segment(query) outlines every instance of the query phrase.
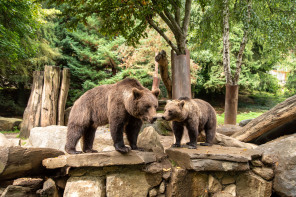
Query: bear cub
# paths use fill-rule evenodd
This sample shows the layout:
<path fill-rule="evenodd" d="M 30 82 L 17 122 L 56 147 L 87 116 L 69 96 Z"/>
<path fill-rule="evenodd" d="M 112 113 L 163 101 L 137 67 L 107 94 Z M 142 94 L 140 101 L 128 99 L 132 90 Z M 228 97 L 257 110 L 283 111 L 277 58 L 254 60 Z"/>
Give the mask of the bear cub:
<path fill-rule="evenodd" d="M 176 143 L 172 147 L 180 147 L 181 145 L 180 143 L 183 135 L 184 125 L 187 128 L 190 140 L 187 144 L 189 149 L 196 149 L 197 145 L 197 137 L 199 133 L 203 130 L 205 130 L 206 136 L 206 143 L 202 143 L 199 145 L 206 146 L 211 146 L 215 137 L 217 120 L 216 119 L 216 113 L 213 107 L 208 103 L 202 100 L 198 99 L 190 99 L 187 97 L 180 97 L 178 100 L 168 101 L 165 107 L 163 116 L 161 117 L 165 120 L 169 121 L 173 121 L 173 131 L 176 139 Z"/>
<path fill-rule="evenodd" d="M 135 150 L 138 149 L 137 144 L 138 135 L 143 121 L 146 121 L 152 123 L 156 120 L 156 109 L 158 106 L 158 100 L 157 98 L 160 92 L 159 89 L 151 91 L 144 87 L 135 79 L 127 78 L 114 84 L 98 86 L 84 93 L 74 104 L 70 112 L 68 124 L 67 139 L 65 147 L 66 152 L 70 154 L 77 154 L 82 152 L 76 151 L 76 144 L 81 137 L 83 141 L 82 151 L 86 153 L 98 152 L 92 149 L 96 130 L 98 126 L 105 125 L 109 123 L 111 135 L 114 143 L 115 150 L 126 154 L 130 149 L 124 145 L 123 137 L 123 133 L 125 130 L 131 149 Z"/>

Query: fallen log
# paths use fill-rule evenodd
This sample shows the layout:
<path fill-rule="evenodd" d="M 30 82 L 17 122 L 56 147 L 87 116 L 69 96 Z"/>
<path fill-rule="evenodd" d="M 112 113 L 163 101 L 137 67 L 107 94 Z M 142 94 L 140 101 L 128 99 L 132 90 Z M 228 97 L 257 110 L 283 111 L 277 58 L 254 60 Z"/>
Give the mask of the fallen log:
<path fill-rule="evenodd" d="M 291 121 L 296 119 L 296 95 L 294 95 L 283 102 L 277 105 L 270 110 L 258 117 L 252 120 L 239 131 L 231 136 L 241 141 L 245 142 L 249 142 L 267 132 L 275 128 L 285 124 Z"/>

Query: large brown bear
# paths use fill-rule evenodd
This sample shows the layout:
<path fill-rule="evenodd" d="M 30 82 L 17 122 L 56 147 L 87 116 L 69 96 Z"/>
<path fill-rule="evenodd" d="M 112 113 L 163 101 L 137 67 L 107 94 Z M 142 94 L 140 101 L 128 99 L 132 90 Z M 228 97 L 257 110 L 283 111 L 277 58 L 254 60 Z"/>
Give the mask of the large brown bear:
<path fill-rule="evenodd" d="M 68 125 L 67 140 L 65 147 L 66 152 L 70 154 L 77 154 L 82 152 L 76 150 L 76 145 L 81 136 L 83 139 L 83 145 L 82 150 L 87 153 L 96 151 L 92 149 L 96 130 L 98 126 L 105 125 L 109 123 L 111 135 L 113 140 L 115 149 L 122 153 L 126 153 L 130 150 L 124 145 L 123 136 L 123 132 L 125 131 L 132 150 L 137 149 L 137 140 L 140 129 L 142 125 L 142 121 L 147 121 L 151 123 L 156 120 L 156 109 L 158 106 L 158 102 L 157 98 L 159 94 L 160 90 L 151 91 L 141 85 L 137 80 L 127 78 L 115 84 L 98 86 L 92 89 L 83 94 L 74 104 L 70 112 Z"/>
<path fill-rule="evenodd" d="M 197 145 L 197 137 L 199 133 L 203 130 L 205 130 L 206 136 L 206 143 L 200 143 L 204 146 L 208 146 L 212 145 L 215 136 L 216 130 L 216 125 L 217 123 L 215 110 L 213 108 L 210 104 L 202 100 L 198 99 L 190 99 L 187 97 L 182 97 L 177 100 L 169 101 L 168 102 L 165 107 L 163 116 L 162 118 L 168 121 L 173 121 L 173 130 L 176 140 L 175 144 L 173 144 L 173 147 L 180 147 L 181 145 L 180 143 L 183 135 L 184 125 L 187 128 L 190 140 L 187 144 L 190 149 L 195 149 Z"/>

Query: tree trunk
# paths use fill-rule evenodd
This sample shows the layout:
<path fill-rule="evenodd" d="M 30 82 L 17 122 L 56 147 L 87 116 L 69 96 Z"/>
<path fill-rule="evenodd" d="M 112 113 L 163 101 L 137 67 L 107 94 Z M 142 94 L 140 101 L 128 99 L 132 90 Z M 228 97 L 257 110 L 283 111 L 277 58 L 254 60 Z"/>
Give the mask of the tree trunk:
<path fill-rule="evenodd" d="M 60 68 L 55 66 L 45 66 L 44 77 L 44 86 L 42 96 L 41 120 L 41 127 L 45 127 L 51 125 L 56 125 L 57 121 L 57 116 L 58 98 L 59 94 L 60 78 Z"/>
<path fill-rule="evenodd" d="M 190 51 L 186 50 L 186 55 L 176 55 L 174 51 L 172 49 L 171 53 L 172 65 L 172 98 L 175 99 L 186 96 L 186 97 L 191 98 L 191 88 L 190 69 L 190 57 L 189 52 Z"/>
<path fill-rule="evenodd" d="M 157 61 L 155 61 L 155 70 L 153 78 L 152 91 L 157 90 L 155 89 L 159 89 L 160 80 L 158 76 L 158 66 L 159 66 Z"/>
<path fill-rule="evenodd" d="M 67 98 L 70 84 L 70 73 L 68 68 L 64 68 L 61 72 L 61 86 L 59 95 L 58 110 L 58 125 L 65 125 L 64 119 L 64 115 L 66 103 Z"/>
<path fill-rule="evenodd" d="M 162 51 L 158 53 L 159 54 L 155 57 L 155 61 L 158 62 L 160 71 L 160 74 L 163 82 L 166 88 L 169 100 L 170 99 L 172 99 L 172 82 L 169 74 L 168 67 L 168 62 L 167 58 L 166 53 L 163 49 Z"/>
<path fill-rule="evenodd" d="M 22 124 L 20 132 L 20 137 L 27 138 L 30 134 L 30 130 L 34 127 L 40 126 L 39 125 L 40 121 L 41 109 L 41 105 L 43 86 L 43 72 L 41 71 L 34 71 L 33 76 L 33 82 L 30 97 L 26 108 L 24 112 Z"/>
<path fill-rule="evenodd" d="M 237 110 L 238 100 L 238 92 L 239 86 L 237 85 L 230 85 L 226 84 L 226 88 L 225 103 L 225 111 L 224 124 L 231 124 L 235 125 L 236 123 Z"/>
<path fill-rule="evenodd" d="M 271 130 L 272 129 L 287 123 L 291 121 L 296 119 L 296 95 L 287 99 L 283 102 L 277 105 L 273 108 L 267 112 L 256 118 L 251 121 L 246 125 L 238 132 L 231 136 L 241 141 L 245 142 L 249 142 L 254 139 Z"/>
<path fill-rule="evenodd" d="M 223 63 L 226 80 L 226 84 L 233 84 L 232 81 L 231 71 L 230 64 L 230 59 L 229 40 L 229 4 L 228 0 L 224 0 L 223 2 L 224 6 L 223 15 Z"/>

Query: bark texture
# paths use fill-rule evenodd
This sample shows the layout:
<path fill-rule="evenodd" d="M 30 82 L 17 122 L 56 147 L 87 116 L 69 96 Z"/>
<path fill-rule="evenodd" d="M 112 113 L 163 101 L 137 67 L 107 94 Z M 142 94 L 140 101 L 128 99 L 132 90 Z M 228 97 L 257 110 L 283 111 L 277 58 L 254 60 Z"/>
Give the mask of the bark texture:
<path fill-rule="evenodd" d="M 226 84 L 226 88 L 225 103 L 225 113 L 224 124 L 230 124 L 235 125 L 236 123 L 237 112 L 238 98 L 238 89 L 239 89 L 238 85 L 232 85 Z"/>
<path fill-rule="evenodd" d="M 58 101 L 60 82 L 60 68 L 55 66 L 45 66 L 44 77 L 44 85 L 42 97 L 41 119 L 41 126 L 44 127 L 51 125 L 56 125 L 57 121 L 57 111 Z"/>
<path fill-rule="evenodd" d="M 169 74 L 168 61 L 166 53 L 163 49 L 161 52 L 159 52 L 155 58 L 155 61 L 158 62 L 160 73 L 162 80 L 166 88 L 169 100 L 170 99 L 172 99 L 172 82 L 171 78 Z"/>
<path fill-rule="evenodd" d="M 272 129 L 282 125 L 296 119 L 296 95 L 287 99 L 283 102 L 277 105 L 273 108 L 267 112 L 256 118 L 251 121 L 246 125 L 238 132 L 231 136 L 241 141 L 245 142 L 249 142 L 254 139 L 271 130 Z"/>
<path fill-rule="evenodd" d="M 65 125 L 64 120 L 64 115 L 66 103 L 67 98 L 70 84 L 70 73 L 68 68 L 64 68 L 61 72 L 61 84 L 59 96 L 58 109 L 58 125 Z"/>
<path fill-rule="evenodd" d="M 34 71 L 33 76 L 33 83 L 29 100 L 26 108 L 24 112 L 22 124 L 20 132 L 20 137 L 27 138 L 30 134 L 30 130 L 34 127 L 35 127 L 39 126 L 40 122 L 41 110 L 41 102 L 43 87 L 43 72 L 41 71 Z"/>

